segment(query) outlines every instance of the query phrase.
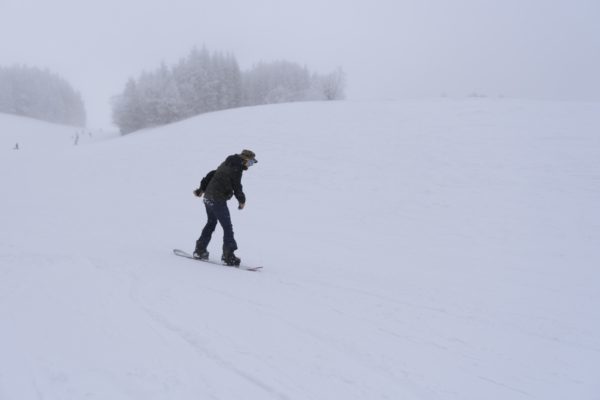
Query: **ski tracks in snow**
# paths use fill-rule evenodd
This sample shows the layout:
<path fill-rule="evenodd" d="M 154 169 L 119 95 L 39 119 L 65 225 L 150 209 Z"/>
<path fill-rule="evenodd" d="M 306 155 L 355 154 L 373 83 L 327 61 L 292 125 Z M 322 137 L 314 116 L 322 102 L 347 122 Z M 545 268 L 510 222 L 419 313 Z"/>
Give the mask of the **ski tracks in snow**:
<path fill-rule="evenodd" d="M 330 297 L 319 288 L 307 282 L 289 285 L 277 274 L 265 273 L 252 275 L 226 269 L 204 268 L 193 263 L 173 261 L 172 257 L 164 261 L 172 265 L 167 269 L 138 261 L 136 265 L 127 262 L 130 282 L 129 297 L 146 314 L 163 339 L 162 346 L 170 349 L 173 358 L 194 356 L 194 360 L 188 360 L 192 374 L 204 382 L 205 393 L 222 394 L 229 393 L 231 397 L 289 399 L 321 399 L 342 396 L 348 399 L 398 397 L 409 399 L 435 398 L 430 391 L 411 382 L 407 368 L 385 357 L 386 350 L 375 344 L 368 336 L 376 327 L 366 329 L 358 327 L 365 323 L 353 316 L 352 306 Z"/>
<path fill-rule="evenodd" d="M 460 398 L 460 384 L 478 385 L 480 392 L 491 391 L 513 398 L 535 397 L 526 384 L 538 378 L 512 346 L 523 340 L 523 332 L 505 326 L 478 310 L 474 312 L 463 304 L 440 304 L 431 292 L 399 285 L 340 277 L 335 283 L 323 276 L 274 269 L 258 274 L 246 274 L 224 268 L 207 268 L 168 256 L 157 261 L 133 255 L 109 260 L 72 255 L 3 256 L 0 272 L 0 316 L 8 328 L 1 331 L 0 351 L 7 360 L 0 367 L 0 393 L 9 398 L 15 393 L 30 393 L 24 397 L 72 399 L 100 397 L 115 399 L 209 398 L 222 399 L 252 398 L 295 399 L 362 398 L 445 399 Z M 472 343 L 472 336 L 493 338 L 485 348 Z M 498 328 L 505 333 L 507 342 L 498 341 Z M 452 383 L 445 376 L 454 376 Z"/>
<path fill-rule="evenodd" d="M 229 372 L 246 381 L 264 392 L 263 395 L 267 395 L 272 398 L 283 400 L 287 400 L 290 398 L 284 394 L 279 392 L 257 376 L 248 371 L 238 368 L 232 363 L 221 357 L 214 351 L 202 343 L 202 341 L 199 335 L 185 329 L 177 326 L 168 321 L 166 317 L 151 309 L 146 309 L 147 314 L 162 327 L 171 332 L 184 341 L 204 360 L 209 360 L 216 366 Z M 238 379 L 233 378 L 230 382 L 236 382 L 235 385 L 239 385 Z M 245 396 L 248 396 L 247 391 Z"/>

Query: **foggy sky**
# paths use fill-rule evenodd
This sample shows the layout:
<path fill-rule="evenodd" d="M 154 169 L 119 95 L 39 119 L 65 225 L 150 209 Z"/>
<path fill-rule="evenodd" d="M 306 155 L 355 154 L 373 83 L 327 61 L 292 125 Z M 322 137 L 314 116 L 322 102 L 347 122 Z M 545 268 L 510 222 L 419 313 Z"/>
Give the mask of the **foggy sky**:
<path fill-rule="evenodd" d="M 348 76 L 347 94 L 350 99 L 393 99 L 448 96 L 463 97 L 473 92 L 496 96 L 542 99 L 600 101 L 600 0 L 293 0 L 97 0 L 0 0 L 0 66 L 23 64 L 48 68 L 66 78 L 85 98 L 89 127 L 108 127 L 110 123 L 110 97 L 121 92 L 127 79 L 145 70 L 154 70 L 163 61 L 170 65 L 187 54 L 194 45 L 235 54 L 243 70 L 260 61 L 290 60 L 324 74 L 342 65 Z"/>

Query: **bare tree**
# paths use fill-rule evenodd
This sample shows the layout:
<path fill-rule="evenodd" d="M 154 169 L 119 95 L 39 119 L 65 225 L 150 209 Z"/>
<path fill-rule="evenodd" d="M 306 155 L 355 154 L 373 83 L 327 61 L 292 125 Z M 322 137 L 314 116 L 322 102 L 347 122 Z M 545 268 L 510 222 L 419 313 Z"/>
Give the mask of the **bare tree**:
<path fill-rule="evenodd" d="M 326 100 L 342 100 L 345 96 L 345 91 L 346 79 L 345 74 L 341 67 L 338 67 L 336 70 L 328 74 L 321 78 L 321 87 L 323 95 Z"/>

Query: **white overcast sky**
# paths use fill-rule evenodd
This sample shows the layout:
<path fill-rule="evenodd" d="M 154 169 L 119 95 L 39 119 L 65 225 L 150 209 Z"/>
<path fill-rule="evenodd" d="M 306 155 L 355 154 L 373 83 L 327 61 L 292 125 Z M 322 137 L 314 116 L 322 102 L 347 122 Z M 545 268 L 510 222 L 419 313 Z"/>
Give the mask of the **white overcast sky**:
<path fill-rule="evenodd" d="M 392 99 L 447 96 L 462 97 L 475 91 L 495 96 L 566 100 L 600 100 L 600 0 L 278 0 L 0 0 L 0 66 L 23 64 L 48 68 L 64 77 L 84 95 L 90 127 L 108 127 L 110 120 L 109 98 L 121 91 L 128 78 L 156 68 L 162 60 L 171 65 L 196 45 L 233 53 L 244 70 L 256 62 L 284 59 L 306 65 L 312 70 L 324 73 L 342 65 L 348 76 L 348 98 L 353 99 Z"/>

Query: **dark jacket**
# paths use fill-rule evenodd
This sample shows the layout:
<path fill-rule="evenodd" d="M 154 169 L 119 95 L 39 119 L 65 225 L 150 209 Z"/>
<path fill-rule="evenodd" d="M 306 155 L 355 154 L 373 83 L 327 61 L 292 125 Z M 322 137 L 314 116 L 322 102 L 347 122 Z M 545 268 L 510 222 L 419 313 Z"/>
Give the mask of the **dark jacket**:
<path fill-rule="evenodd" d="M 215 171 L 209 172 L 202 180 L 200 188 L 204 193 L 206 199 L 214 201 L 228 201 L 234 194 L 239 203 L 245 203 L 246 199 L 241 182 L 242 174 L 244 169 L 243 160 L 238 154 L 229 156 Z"/>

